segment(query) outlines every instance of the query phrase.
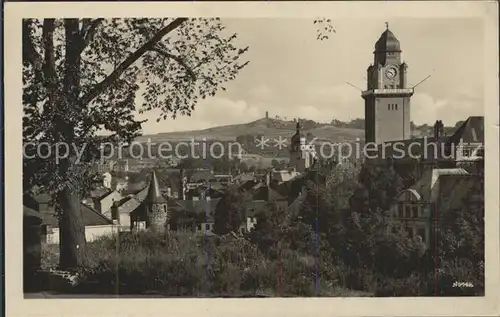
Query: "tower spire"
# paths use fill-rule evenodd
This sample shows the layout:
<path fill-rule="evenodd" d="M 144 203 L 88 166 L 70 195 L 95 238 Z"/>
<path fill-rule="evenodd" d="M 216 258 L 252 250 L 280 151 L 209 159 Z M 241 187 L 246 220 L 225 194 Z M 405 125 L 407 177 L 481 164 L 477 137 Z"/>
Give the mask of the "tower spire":
<path fill-rule="evenodd" d="M 389 23 L 387 22 L 385 22 L 386 29 L 388 30 L 389 28 Z"/>

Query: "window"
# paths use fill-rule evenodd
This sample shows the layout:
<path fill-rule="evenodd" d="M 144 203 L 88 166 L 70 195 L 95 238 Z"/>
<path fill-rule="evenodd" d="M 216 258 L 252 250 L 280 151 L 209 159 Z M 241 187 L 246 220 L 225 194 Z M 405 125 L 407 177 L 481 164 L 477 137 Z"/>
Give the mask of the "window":
<path fill-rule="evenodd" d="M 164 205 L 163 208 L 165 213 L 167 213 L 167 205 Z"/>
<path fill-rule="evenodd" d="M 393 105 L 395 106 L 395 110 L 398 110 L 398 105 L 397 104 Z"/>
<path fill-rule="evenodd" d="M 426 242 L 426 236 L 425 232 L 426 233 L 424 228 L 418 228 L 417 234 L 421 237 L 423 242 Z"/>
<path fill-rule="evenodd" d="M 391 104 L 388 104 L 388 110 L 392 110 L 389 108 L 391 108 Z"/>
<path fill-rule="evenodd" d="M 468 157 L 472 155 L 472 149 L 469 147 L 464 147 L 462 150 L 462 155 L 466 157 Z"/>
<path fill-rule="evenodd" d="M 205 224 L 205 230 L 210 230 L 211 228 L 211 224 L 207 224 L 209 223 Z"/>
<path fill-rule="evenodd" d="M 408 228 L 407 231 L 409 238 L 413 238 L 413 228 Z"/>
<path fill-rule="evenodd" d="M 411 216 L 411 206 L 407 205 L 405 207 L 405 216 L 406 218 L 410 218 Z"/>
<path fill-rule="evenodd" d="M 414 218 L 420 217 L 419 216 L 418 210 L 419 212 L 419 206 L 417 205 L 416 205 L 412 206 L 413 219 Z"/>
<path fill-rule="evenodd" d="M 399 217 L 403 218 L 404 216 L 404 206 L 400 206 L 399 211 Z"/>
<path fill-rule="evenodd" d="M 200 230 L 201 232 L 202 228 L 202 225 L 200 224 L 198 225 L 197 226 L 197 230 Z"/>

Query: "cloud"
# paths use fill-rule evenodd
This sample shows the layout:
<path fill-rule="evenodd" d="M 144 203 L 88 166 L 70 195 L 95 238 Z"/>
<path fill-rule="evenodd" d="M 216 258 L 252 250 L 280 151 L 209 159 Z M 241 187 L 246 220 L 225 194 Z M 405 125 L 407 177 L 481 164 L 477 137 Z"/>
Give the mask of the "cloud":
<path fill-rule="evenodd" d="M 200 102 L 190 116 L 179 116 L 175 119 L 170 118 L 161 121 L 157 123 L 155 119 L 159 117 L 160 111 L 158 110 L 151 111 L 141 116 L 141 119 L 145 119 L 149 120 L 142 126 L 144 134 L 152 134 L 164 132 L 168 132 L 194 130 L 204 129 L 216 126 L 244 123 L 260 118 L 264 116 L 264 112 L 260 110 L 258 106 L 248 104 L 246 101 L 240 100 L 233 101 L 229 99 L 216 97 L 204 100 Z"/>
<path fill-rule="evenodd" d="M 253 100 L 259 101 L 268 100 L 274 97 L 274 93 L 273 92 L 269 87 L 269 86 L 265 84 L 261 84 L 250 89 L 248 93 L 249 97 Z"/>
<path fill-rule="evenodd" d="M 416 124 L 431 124 L 438 120 L 443 120 L 444 124 L 450 126 L 454 126 L 457 121 L 464 120 L 471 116 L 484 116 L 484 106 L 481 98 L 474 97 L 472 93 L 464 93 L 463 91 L 453 96 L 451 96 L 445 99 L 435 99 L 428 94 L 422 93 L 414 95 L 411 100 L 411 120 Z"/>

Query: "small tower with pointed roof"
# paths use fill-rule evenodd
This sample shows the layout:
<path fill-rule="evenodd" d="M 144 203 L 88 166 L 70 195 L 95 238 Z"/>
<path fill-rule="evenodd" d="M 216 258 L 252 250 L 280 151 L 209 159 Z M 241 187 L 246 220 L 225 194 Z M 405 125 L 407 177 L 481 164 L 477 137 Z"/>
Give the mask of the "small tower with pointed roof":
<path fill-rule="evenodd" d="M 297 120 L 296 129 L 296 133 L 291 137 L 290 152 L 290 166 L 295 169 L 295 171 L 302 173 L 306 171 L 312 164 L 312 157 L 310 152 L 307 148 L 306 143 L 306 138 L 301 132 L 300 120 Z"/>
<path fill-rule="evenodd" d="M 146 228 L 156 231 L 162 232 L 166 229 L 168 217 L 167 201 L 162 195 L 159 187 L 159 183 L 155 171 L 153 171 L 151 175 L 148 191 L 147 195 L 143 203 L 146 216 Z"/>

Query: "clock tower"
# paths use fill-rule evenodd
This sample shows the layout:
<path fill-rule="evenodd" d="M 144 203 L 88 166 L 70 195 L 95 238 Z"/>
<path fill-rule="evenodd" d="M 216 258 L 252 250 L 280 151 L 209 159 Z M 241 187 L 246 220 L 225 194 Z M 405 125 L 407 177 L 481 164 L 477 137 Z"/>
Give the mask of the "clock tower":
<path fill-rule="evenodd" d="M 375 45 L 374 58 L 374 63 L 367 68 L 367 90 L 362 93 L 362 96 L 365 101 L 365 142 L 371 142 L 379 144 L 384 142 L 409 139 L 411 134 L 410 125 L 410 98 L 413 94 L 413 88 L 407 88 L 407 67 L 406 63 L 401 61 L 401 54 L 400 43 L 394 35 L 389 29 L 386 22 L 387 29 L 384 31 Z"/>

